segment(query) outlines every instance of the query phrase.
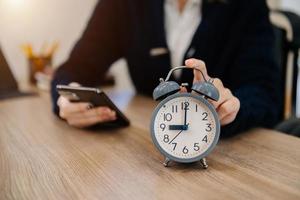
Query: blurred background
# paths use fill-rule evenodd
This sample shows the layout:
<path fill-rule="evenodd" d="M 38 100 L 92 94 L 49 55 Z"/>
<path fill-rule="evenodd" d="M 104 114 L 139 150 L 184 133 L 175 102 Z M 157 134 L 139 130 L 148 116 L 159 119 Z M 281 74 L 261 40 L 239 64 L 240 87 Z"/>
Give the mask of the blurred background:
<path fill-rule="evenodd" d="M 21 48 L 22 44 L 30 43 L 35 52 L 39 52 L 47 42 L 49 46 L 58 40 L 59 46 L 53 57 L 52 65 L 56 67 L 58 66 L 67 59 L 72 48 L 83 32 L 97 2 L 97 0 L 12 0 L 0 0 L 0 44 L 2 47 L 3 53 L 12 69 L 14 76 L 20 81 L 26 81 L 29 75 L 28 64 L 24 54 Z M 117 85 L 125 89 L 133 89 L 131 82 L 128 78 L 126 65 L 124 61 L 118 61 L 111 70 L 115 77 Z"/>
<path fill-rule="evenodd" d="M 21 46 L 27 43 L 31 44 L 33 51 L 37 52 L 41 52 L 45 45 L 51 46 L 55 42 L 59 42 L 59 47 L 53 56 L 52 64 L 55 68 L 66 60 L 75 43 L 80 37 L 98 0 L 9 0 L 0 0 L 0 45 L 12 71 L 18 81 L 22 82 L 27 80 L 29 75 L 28 62 L 22 50 Z M 114 75 L 117 87 L 121 89 L 134 90 L 127 71 L 125 60 L 121 60 L 116 62 L 109 72 Z M 268 0 L 268 4 L 272 9 L 289 10 L 294 12 L 300 15 L 300 0 Z M 299 99 L 297 104 L 300 105 Z"/>

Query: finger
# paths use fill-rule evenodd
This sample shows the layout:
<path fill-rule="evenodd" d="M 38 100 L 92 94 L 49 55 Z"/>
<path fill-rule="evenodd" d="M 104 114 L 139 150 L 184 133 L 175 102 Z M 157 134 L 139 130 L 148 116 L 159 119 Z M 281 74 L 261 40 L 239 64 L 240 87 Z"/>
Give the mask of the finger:
<path fill-rule="evenodd" d="M 62 96 L 60 96 L 57 101 L 57 104 L 60 108 L 60 116 L 63 117 L 66 113 L 64 112 L 64 108 L 70 104 L 70 101 L 66 98 Z M 80 87 L 80 84 L 76 82 L 72 82 L 68 85 L 75 87 Z"/>
<path fill-rule="evenodd" d="M 221 125 L 223 126 L 228 124 L 232 122 L 233 122 L 237 115 L 237 113 L 234 113 L 230 114 L 226 116 L 221 120 L 220 121 Z"/>
<path fill-rule="evenodd" d="M 194 71 L 194 82 L 207 80 L 210 78 L 207 73 L 207 71 L 205 63 L 202 61 L 197 59 L 191 58 L 192 59 L 188 59 L 185 61 L 185 65 L 190 68 L 192 68 L 199 69 L 197 70 L 192 70 Z M 201 72 L 204 73 L 202 74 L 204 75 L 202 76 Z M 199 70 L 200 70 L 199 72 L 198 70 Z M 203 78 L 203 76 L 205 77 Z"/>
<path fill-rule="evenodd" d="M 187 92 L 187 91 L 186 87 L 182 87 L 181 85 L 180 90 L 181 93 Z"/>
<path fill-rule="evenodd" d="M 102 123 L 110 121 L 116 120 L 116 117 L 112 117 L 108 115 L 100 115 L 102 116 L 97 116 L 86 118 L 71 118 L 67 120 L 68 124 L 72 125 L 73 126 L 81 128 L 82 127 L 86 127 L 97 124 L 98 123 Z"/>
<path fill-rule="evenodd" d="M 101 123 L 115 120 L 117 118 L 114 118 L 108 115 L 100 115 L 102 116 L 97 116 L 86 118 L 71 118 L 67 120 L 68 124 L 75 127 L 80 128 L 82 128 L 94 125 L 98 123 Z"/>
<path fill-rule="evenodd" d="M 66 99 L 67 98 L 61 97 L 60 98 L 58 102 L 58 105 L 60 109 L 60 114 L 59 112 L 60 117 L 65 118 L 70 115 L 74 114 L 75 113 L 79 113 L 88 110 L 91 106 L 91 104 L 89 103 L 73 103 Z"/>
<path fill-rule="evenodd" d="M 60 106 L 62 104 L 68 103 L 70 101 L 68 99 L 62 96 L 60 96 L 57 102 L 57 105 Z M 76 82 L 72 82 L 68 85 L 70 86 L 75 87 L 80 87 L 80 84 Z"/>
<path fill-rule="evenodd" d="M 214 106 L 217 109 L 219 109 L 220 105 L 221 105 L 226 101 L 233 97 L 232 93 L 231 92 L 228 88 L 221 88 L 223 89 L 218 89 L 220 93 L 220 97 L 218 101 L 217 102 L 215 101 L 210 100 L 210 101 Z"/>
<path fill-rule="evenodd" d="M 221 120 L 229 115 L 233 114 L 238 112 L 239 108 L 239 102 L 237 98 L 233 97 L 221 104 L 217 110 L 220 121 Z"/>
<path fill-rule="evenodd" d="M 108 116 L 112 117 L 112 118 L 116 116 L 116 112 L 107 107 L 98 107 L 90 109 L 89 109 L 85 111 L 81 112 L 73 113 L 72 118 L 90 118 L 95 117 Z"/>
<path fill-rule="evenodd" d="M 60 114 L 63 116 L 67 116 L 72 115 L 76 113 L 81 113 L 89 109 L 90 109 L 91 105 L 90 103 L 69 103 L 69 104 L 61 106 L 60 109 Z"/>
<path fill-rule="evenodd" d="M 69 86 L 76 87 L 80 87 L 81 85 L 79 83 L 75 82 L 71 82 L 69 85 Z"/>
<path fill-rule="evenodd" d="M 108 114 L 103 112 L 99 115 L 89 117 L 85 117 L 81 116 L 82 117 L 74 116 L 70 117 L 67 121 L 69 125 L 79 128 L 87 127 L 90 126 L 94 125 L 98 123 L 112 121 L 117 119 L 115 111 L 112 111 L 113 114 Z"/>
<path fill-rule="evenodd" d="M 59 96 L 58 101 L 57 99 L 57 104 L 59 107 L 65 104 L 69 103 L 69 100 L 66 98 L 62 96 Z"/>
<path fill-rule="evenodd" d="M 224 86 L 222 82 L 219 78 L 211 78 L 213 82 L 211 83 L 219 90 L 224 89 Z"/>
<path fill-rule="evenodd" d="M 60 108 L 71 107 L 78 105 L 85 104 L 90 106 L 86 108 L 88 108 L 92 105 L 91 104 L 86 102 L 81 102 L 75 103 L 77 102 L 71 102 L 66 98 L 64 96 L 60 96 L 58 99 L 57 104 Z"/>
<path fill-rule="evenodd" d="M 225 101 L 226 101 L 227 97 L 228 99 L 231 93 L 229 89 L 224 88 L 222 81 L 218 78 L 214 78 L 212 79 L 213 81 L 213 85 L 216 87 L 220 94 L 219 100 L 217 101 L 218 102 L 214 101 L 211 100 L 210 102 L 215 106 L 213 107 L 218 108 L 220 104 L 221 104 Z"/>

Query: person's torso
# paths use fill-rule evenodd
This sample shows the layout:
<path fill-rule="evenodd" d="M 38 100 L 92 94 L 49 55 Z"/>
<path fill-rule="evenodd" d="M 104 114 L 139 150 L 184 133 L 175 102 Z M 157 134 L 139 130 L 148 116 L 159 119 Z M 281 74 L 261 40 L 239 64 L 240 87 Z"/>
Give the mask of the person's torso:
<path fill-rule="evenodd" d="M 158 83 L 159 78 L 164 78 L 171 68 L 171 58 L 170 51 L 167 44 L 164 15 L 164 1 L 158 0 L 153 0 L 149 1 L 145 0 L 132 3 L 128 6 L 127 17 L 127 21 L 129 25 L 128 41 L 126 53 L 126 58 L 128 63 L 130 75 L 137 90 L 141 93 L 145 93 L 150 94 Z M 232 32 L 239 27 L 236 27 L 236 1 L 212 1 L 204 0 L 201 9 L 201 22 L 197 28 L 185 53 L 182 59 L 182 65 L 185 59 L 190 58 L 195 58 L 203 60 L 206 64 L 209 74 L 213 77 L 217 77 L 221 78 L 226 76 L 226 67 L 230 65 L 233 60 L 232 55 L 236 48 L 239 38 L 235 36 L 237 42 L 232 42 L 233 37 Z M 192 83 L 192 72 L 186 70 L 182 72 L 179 81 Z"/>

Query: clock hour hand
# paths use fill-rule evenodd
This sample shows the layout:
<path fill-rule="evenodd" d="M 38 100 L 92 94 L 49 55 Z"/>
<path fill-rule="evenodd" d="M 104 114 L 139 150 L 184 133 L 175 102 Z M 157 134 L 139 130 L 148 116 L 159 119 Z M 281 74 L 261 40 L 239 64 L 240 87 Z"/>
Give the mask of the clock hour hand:
<path fill-rule="evenodd" d="M 183 129 L 181 129 L 174 137 L 169 143 L 170 145 L 180 134 L 181 132 L 182 134 Z M 187 125 L 188 125 L 188 124 L 187 123 Z M 186 128 L 186 130 L 187 130 L 187 129 Z"/>
<path fill-rule="evenodd" d="M 169 130 L 187 130 L 188 129 L 188 125 L 169 125 Z"/>

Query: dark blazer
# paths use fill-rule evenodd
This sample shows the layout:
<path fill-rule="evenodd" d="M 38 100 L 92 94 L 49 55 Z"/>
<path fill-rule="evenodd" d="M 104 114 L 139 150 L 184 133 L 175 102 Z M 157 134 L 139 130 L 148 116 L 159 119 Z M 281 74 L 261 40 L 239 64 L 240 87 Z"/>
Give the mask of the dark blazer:
<path fill-rule="evenodd" d="M 229 136 L 256 126 L 271 127 L 278 121 L 281 106 L 279 90 L 279 68 L 276 64 L 274 54 L 274 37 L 272 27 L 269 20 L 269 13 L 265 0 L 254 0 L 250 1 L 244 0 L 203 0 L 202 9 L 202 20 L 185 55 L 185 59 L 191 57 L 200 59 L 206 62 L 208 72 L 211 77 L 217 77 L 221 79 L 226 87 L 228 87 L 241 102 L 241 108 L 235 121 L 227 126 L 222 127 L 221 136 Z M 160 47 L 167 48 L 164 26 L 164 0 L 101 0 L 96 7 L 94 12 L 82 37 L 75 46 L 68 60 L 57 70 L 52 83 L 52 93 L 54 112 L 59 112 L 56 102 L 58 96 L 55 90 L 56 84 L 65 84 L 75 81 L 87 86 L 96 86 L 114 61 L 120 58 L 125 58 L 128 64 L 131 77 L 138 92 L 142 94 L 151 95 L 153 90 L 157 86 L 159 78 L 166 75 L 170 68 L 170 57 L 168 53 L 154 56 L 150 54 L 151 50 Z M 193 78 L 191 70 L 184 70 L 180 82 L 191 82 Z"/>

